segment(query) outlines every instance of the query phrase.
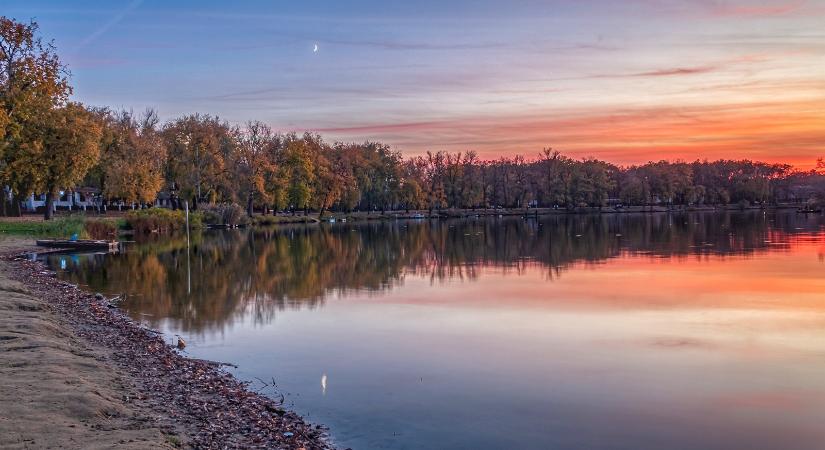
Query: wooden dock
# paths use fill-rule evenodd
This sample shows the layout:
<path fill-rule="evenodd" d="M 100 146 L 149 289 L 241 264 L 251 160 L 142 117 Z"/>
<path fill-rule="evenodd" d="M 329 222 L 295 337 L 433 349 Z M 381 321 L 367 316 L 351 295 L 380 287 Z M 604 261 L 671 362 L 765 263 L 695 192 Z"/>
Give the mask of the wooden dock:
<path fill-rule="evenodd" d="M 56 248 L 71 250 L 79 250 L 100 251 L 117 252 L 119 249 L 119 244 L 117 241 L 97 240 L 57 240 L 50 239 L 46 240 L 37 240 L 36 244 L 43 247 Z"/>

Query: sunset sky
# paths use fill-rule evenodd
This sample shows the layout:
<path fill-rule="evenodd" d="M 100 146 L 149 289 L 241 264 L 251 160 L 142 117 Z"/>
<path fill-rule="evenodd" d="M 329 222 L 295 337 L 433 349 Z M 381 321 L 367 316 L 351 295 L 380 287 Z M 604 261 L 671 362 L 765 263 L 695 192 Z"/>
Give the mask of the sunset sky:
<path fill-rule="evenodd" d="M 574 157 L 593 156 L 623 165 L 661 159 L 742 158 L 789 162 L 808 169 L 825 153 L 825 0 L 737 0 L 429 1 L 302 1 L 81 2 L 5 0 L 1 14 L 23 21 L 34 17 L 72 71 L 77 101 L 138 111 L 154 106 L 164 120 L 192 112 L 215 114 L 237 124 L 257 118 L 280 130 L 317 130 L 329 141 L 381 140 L 409 155 L 434 150 L 476 150 L 484 159 L 519 153 L 532 156 L 548 145 Z"/>

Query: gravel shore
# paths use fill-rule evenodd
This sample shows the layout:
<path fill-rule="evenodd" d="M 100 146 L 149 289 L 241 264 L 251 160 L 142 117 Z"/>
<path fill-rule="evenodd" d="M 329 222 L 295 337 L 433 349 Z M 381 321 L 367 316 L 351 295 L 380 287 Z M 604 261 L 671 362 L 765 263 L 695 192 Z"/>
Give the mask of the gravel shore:
<path fill-rule="evenodd" d="M 155 332 L 143 328 L 123 314 L 106 300 L 59 280 L 39 262 L 16 256 L 22 246 L 10 246 L 6 243 L 0 265 L 0 447 L 5 448 L 197 448 L 242 448 L 331 449 L 323 427 L 310 425 L 272 399 L 253 392 L 215 363 L 187 358 L 179 354 Z"/>

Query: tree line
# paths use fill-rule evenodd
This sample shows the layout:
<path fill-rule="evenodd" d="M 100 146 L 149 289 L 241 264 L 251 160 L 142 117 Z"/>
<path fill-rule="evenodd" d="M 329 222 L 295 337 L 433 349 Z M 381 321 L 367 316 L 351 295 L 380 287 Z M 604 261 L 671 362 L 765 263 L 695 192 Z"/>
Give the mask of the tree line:
<path fill-rule="evenodd" d="M 151 205 L 162 191 L 175 207 L 185 200 L 196 209 L 199 203 L 236 203 L 244 205 L 250 215 L 255 211 L 364 211 L 402 209 L 559 207 L 605 206 L 609 203 L 685 205 L 743 203 L 768 203 L 795 198 L 825 197 L 825 164 L 820 160 L 816 170 L 800 171 L 788 165 L 745 160 L 651 162 L 642 165 L 620 166 L 593 158 L 573 159 L 547 147 L 534 158 L 516 156 L 482 161 L 474 151 L 456 152 L 439 151 L 408 158 L 381 142 L 349 143 L 326 143 L 318 133 L 279 133 L 257 120 L 237 127 L 213 115 L 191 114 L 162 123 L 153 109 L 140 114 L 88 106 L 70 100 L 69 70 L 61 63 L 53 44 L 40 40 L 36 22 L 22 23 L 0 16 L 0 177 L 0 183 L 18 208 L 21 200 L 34 193 L 46 193 L 46 217 L 51 218 L 53 203 L 59 192 L 81 185 L 100 188 L 104 200 Z"/>

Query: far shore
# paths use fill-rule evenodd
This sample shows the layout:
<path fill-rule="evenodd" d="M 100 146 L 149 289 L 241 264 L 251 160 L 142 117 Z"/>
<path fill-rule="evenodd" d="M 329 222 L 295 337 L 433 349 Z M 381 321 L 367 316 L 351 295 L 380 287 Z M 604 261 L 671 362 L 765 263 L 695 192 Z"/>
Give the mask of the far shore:
<path fill-rule="evenodd" d="M 0 236 L 0 419 L 0 448 L 285 448 L 332 449 L 322 425 L 313 426 L 272 399 L 247 390 L 246 385 L 221 368 L 222 363 L 187 358 L 165 341 L 164 337 L 121 314 L 113 302 L 60 280 L 41 263 L 24 255 L 36 250 L 32 238 Z"/>
<path fill-rule="evenodd" d="M 264 212 L 257 208 L 251 219 L 253 225 L 264 225 L 350 221 L 352 222 L 382 220 L 417 219 L 437 219 L 520 216 L 525 218 L 558 215 L 627 214 L 655 214 L 728 211 L 730 212 L 764 210 L 798 210 L 800 204 L 781 203 L 768 205 L 746 205 L 732 204 L 726 205 L 618 206 L 563 208 L 538 207 L 522 208 L 486 208 L 464 209 L 455 208 L 407 210 L 384 210 L 342 212 L 328 210 L 321 214 L 315 211 L 278 212 L 274 214 L 270 211 Z M 26 232 L 24 224 L 28 222 L 43 222 L 43 213 L 26 213 L 17 217 L 0 216 L 0 234 L 32 234 Z M 65 217 L 71 215 L 81 215 L 90 219 L 123 220 L 128 210 L 110 210 L 101 214 L 91 209 L 86 211 L 74 211 L 62 210 L 58 211 L 56 217 Z M 23 232 L 17 233 L 16 228 L 23 228 Z"/>
<path fill-rule="evenodd" d="M 729 205 L 707 206 L 633 206 L 619 207 L 607 206 L 603 207 L 553 208 L 542 207 L 532 208 L 489 208 L 463 209 L 451 208 L 428 210 L 402 210 L 342 212 L 327 211 L 322 216 L 315 212 L 304 213 L 300 211 L 293 213 L 262 214 L 258 212 L 253 217 L 253 223 L 257 225 L 276 225 L 274 224 L 344 221 L 352 222 L 381 220 L 475 218 L 488 217 L 507 217 L 518 216 L 528 218 L 559 215 L 627 214 L 652 214 L 677 213 L 728 211 L 732 212 L 743 211 L 773 210 L 796 210 L 800 205 L 786 204 L 777 205 L 751 206 Z"/>

